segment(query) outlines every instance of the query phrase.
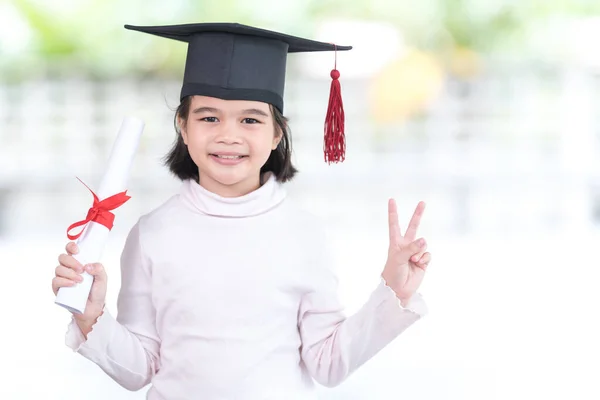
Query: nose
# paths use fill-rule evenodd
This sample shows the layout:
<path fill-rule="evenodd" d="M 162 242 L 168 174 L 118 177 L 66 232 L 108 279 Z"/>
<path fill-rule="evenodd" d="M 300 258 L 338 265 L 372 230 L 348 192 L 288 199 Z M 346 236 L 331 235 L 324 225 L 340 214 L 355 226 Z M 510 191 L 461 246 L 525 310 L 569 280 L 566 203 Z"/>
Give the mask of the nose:
<path fill-rule="evenodd" d="M 234 123 L 228 122 L 221 122 L 219 125 L 218 132 L 215 138 L 216 143 L 229 144 L 238 144 L 242 143 L 242 138 L 240 133 L 238 129 L 237 130 Z"/>

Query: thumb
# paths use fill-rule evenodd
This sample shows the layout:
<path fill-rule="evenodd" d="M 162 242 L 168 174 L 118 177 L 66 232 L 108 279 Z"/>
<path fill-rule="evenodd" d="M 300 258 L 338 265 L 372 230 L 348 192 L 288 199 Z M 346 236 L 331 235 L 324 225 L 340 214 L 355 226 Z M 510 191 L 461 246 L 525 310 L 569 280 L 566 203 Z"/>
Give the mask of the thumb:
<path fill-rule="evenodd" d="M 423 251 L 423 250 L 426 246 L 426 242 L 424 238 L 420 238 L 412 242 L 407 246 L 403 249 L 403 255 L 408 259 L 412 256 L 419 253 Z"/>
<path fill-rule="evenodd" d="M 102 264 L 100 263 L 94 263 L 90 264 L 87 264 L 85 268 L 86 272 L 93 276 L 95 281 L 102 282 L 107 280 L 107 277 L 106 272 Z"/>

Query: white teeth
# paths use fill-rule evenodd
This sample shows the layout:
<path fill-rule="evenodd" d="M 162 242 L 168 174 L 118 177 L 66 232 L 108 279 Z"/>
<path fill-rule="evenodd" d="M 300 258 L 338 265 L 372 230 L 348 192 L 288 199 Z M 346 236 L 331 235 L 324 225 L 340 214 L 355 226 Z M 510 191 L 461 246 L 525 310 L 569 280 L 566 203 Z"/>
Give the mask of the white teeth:
<path fill-rule="evenodd" d="M 235 156 L 223 155 L 216 155 L 216 157 L 224 159 L 238 159 L 243 157 L 240 155 Z"/>

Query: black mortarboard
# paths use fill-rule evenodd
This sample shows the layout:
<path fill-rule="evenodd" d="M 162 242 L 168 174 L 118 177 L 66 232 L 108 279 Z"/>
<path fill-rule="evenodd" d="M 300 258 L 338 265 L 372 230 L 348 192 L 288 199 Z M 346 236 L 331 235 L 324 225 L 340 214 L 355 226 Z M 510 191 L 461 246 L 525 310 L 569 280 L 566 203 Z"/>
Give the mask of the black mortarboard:
<path fill-rule="evenodd" d="M 134 30 L 188 43 L 188 47 L 182 88 L 180 98 L 192 95 L 201 95 L 229 100 L 253 100 L 271 104 L 283 112 L 287 53 L 350 50 L 352 46 L 343 46 L 310 40 L 235 23 L 196 23 L 190 24 L 163 26 L 139 26 L 125 25 L 126 29 Z M 339 81 L 339 72 L 334 68 L 331 74 L 332 82 L 329 105 L 325 123 L 325 141 L 324 148 L 326 161 L 331 162 L 343 161 L 345 156 L 344 117 Z"/>

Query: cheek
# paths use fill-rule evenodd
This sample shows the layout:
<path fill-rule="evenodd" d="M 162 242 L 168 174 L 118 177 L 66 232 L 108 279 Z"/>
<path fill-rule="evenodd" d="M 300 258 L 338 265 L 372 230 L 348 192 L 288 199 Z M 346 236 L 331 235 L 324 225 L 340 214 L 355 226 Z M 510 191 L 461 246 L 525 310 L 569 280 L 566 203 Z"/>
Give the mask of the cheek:
<path fill-rule="evenodd" d="M 205 148 L 206 148 L 207 134 L 197 129 L 191 129 L 193 130 L 188 130 L 187 135 L 187 145 L 190 152 L 197 152 Z"/>
<path fill-rule="evenodd" d="M 252 135 L 251 139 L 248 142 L 252 152 L 257 156 L 259 155 L 266 160 L 270 154 L 273 149 L 274 141 L 272 133 L 263 132 L 259 135 Z"/>

